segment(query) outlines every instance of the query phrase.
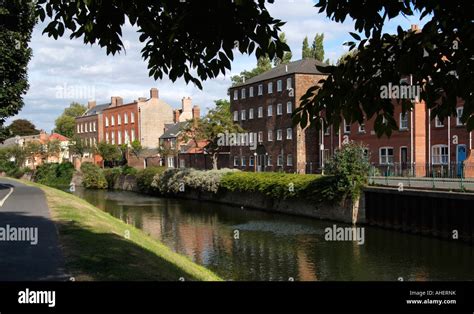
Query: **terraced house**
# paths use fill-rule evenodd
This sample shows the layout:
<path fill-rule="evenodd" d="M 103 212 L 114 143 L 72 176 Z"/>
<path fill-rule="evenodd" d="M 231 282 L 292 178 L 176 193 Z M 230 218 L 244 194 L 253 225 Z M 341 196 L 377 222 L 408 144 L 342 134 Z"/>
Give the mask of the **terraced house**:
<path fill-rule="evenodd" d="M 245 131 L 251 134 L 250 141 L 257 141 L 256 145 L 238 143 L 230 148 L 231 154 L 232 167 L 249 171 L 279 171 L 305 173 L 315 173 L 320 167 L 317 132 L 313 126 L 303 131 L 299 126 L 293 127 L 291 116 L 295 108 L 300 105 L 298 101 L 308 89 L 326 76 L 316 69 L 316 65 L 324 65 L 317 60 L 308 58 L 292 62 L 285 65 L 280 65 L 241 84 L 230 88 L 230 102 L 234 122 L 239 124 Z"/>

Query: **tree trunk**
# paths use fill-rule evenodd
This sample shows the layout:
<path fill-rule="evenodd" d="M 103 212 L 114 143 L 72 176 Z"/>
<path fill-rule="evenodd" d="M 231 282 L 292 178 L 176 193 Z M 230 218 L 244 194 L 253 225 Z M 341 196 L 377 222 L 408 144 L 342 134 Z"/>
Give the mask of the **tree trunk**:
<path fill-rule="evenodd" d="M 219 154 L 215 153 L 213 154 L 212 155 L 212 160 L 213 166 L 213 170 L 217 170 L 218 168 L 217 161 L 218 163 L 218 155 Z"/>

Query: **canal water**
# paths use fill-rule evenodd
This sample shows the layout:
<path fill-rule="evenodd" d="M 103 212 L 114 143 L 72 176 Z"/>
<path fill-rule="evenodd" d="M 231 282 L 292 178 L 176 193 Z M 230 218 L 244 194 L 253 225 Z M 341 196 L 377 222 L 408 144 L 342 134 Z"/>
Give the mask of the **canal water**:
<path fill-rule="evenodd" d="M 130 192 L 119 191 L 87 190 L 78 188 L 75 194 L 125 222 L 143 230 L 152 237 L 164 243 L 175 251 L 187 256 L 195 262 L 208 268 L 227 280 L 277 281 L 297 280 L 318 281 L 343 281 L 402 280 L 406 281 L 445 280 L 474 280 L 474 247 L 465 244 L 365 226 L 364 244 L 360 245 L 356 242 L 334 241 L 325 241 L 325 229 L 336 224 L 341 228 L 350 226 L 338 223 L 245 209 L 213 203 L 153 197 Z"/>

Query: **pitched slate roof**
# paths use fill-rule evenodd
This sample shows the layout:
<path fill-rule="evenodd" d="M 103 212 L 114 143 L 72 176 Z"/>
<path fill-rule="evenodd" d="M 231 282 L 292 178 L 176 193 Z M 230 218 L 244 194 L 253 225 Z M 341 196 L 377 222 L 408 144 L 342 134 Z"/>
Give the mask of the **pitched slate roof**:
<path fill-rule="evenodd" d="M 312 58 L 306 58 L 300 60 L 294 61 L 287 64 L 282 64 L 272 69 L 254 77 L 253 77 L 238 85 L 234 86 L 235 87 L 247 85 L 266 80 L 278 77 L 296 73 L 301 74 L 325 74 L 316 69 L 316 65 L 321 66 L 327 66 L 327 64 Z"/>
<path fill-rule="evenodd" d="M 105 103 L 107 104 L 96 105 L 96 106 L 92 108 L 87 110 L 82 116 L 89 116 L 94 115 L 100 113 L 105 109 L 109 107 L 111 103 Z"/>
<path fill-rule="evenodd" d="M 181 129 L 187 122 L 177 122 L 179 123 L 170 124 L 166 124 L 165 127 L 166 129 L 163 135 L 160 136 L 160 139 L 164 139 L 175 138 L 179 133 Z"/>

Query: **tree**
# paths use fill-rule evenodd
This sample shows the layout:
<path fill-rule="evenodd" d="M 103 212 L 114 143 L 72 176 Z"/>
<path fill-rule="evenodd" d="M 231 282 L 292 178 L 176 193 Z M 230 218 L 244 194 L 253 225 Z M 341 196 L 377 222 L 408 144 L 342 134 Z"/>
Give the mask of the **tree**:
<path fill-rule="evenodd" d="M 324 44 L 323 46 L 324 38 L 324 33 L 319 34 L 317 33 L 313 41 L 311 50 L 312 52 L 312 58 L 313 58 L 322 62 L 324 59 Z"/>
<path fill-rule="evenodd" d="M 275 67 L 281 64 L 287 64 L 291 61 L 292 57 L 292 55 L 291 51 L 289 51 L 284 53 L 283 58 L 281 58 L 275 57 L 273 61 Z M 281 32 L 279 36 L 280 41 L 284 43 L 287 43 L 286 36 L 284 32 Z"/>
<path fill-rule="evenodd" d="M 104 142 L 99 142 L 96 149 L 97 154 L 101 156 L 104 160 L 104 161 L 108 161 L 114 163 L 120 159 L 122 155 L 122 153 L 120 149 L 116 146 L 115 145 Z"/>
<path fill-rule="evenodd" d="M 58 157 L 58 159 L 61 152 L 61 144 L 59 140 L 55 139 L 52 140 L 48 141 L 47 144 L 44 145 L 43 152 L 43 158 L 48 159 L 51 157 Z"/>
<path fill-rule="evenodd" d="M 40 133 L 40 131 L 36 129 L 35 125 L 29 121 L 24 119 L 17 119 L 12 122 L 8 127 L 12 136 L 22 136 L 35 135 Z"/>
<path fill-rule="evenodd" d="M 253 69 L 250 71 L 242 71 L 239 75 L 231 76 L 232 86 L 235 86 L 244 83 L 244 81 L 261 74 L 271 69 L 272 67 L 271 59 L 267 56 L 266 57 L 262 57 L 257 60 L 257 66 Z"/>
<path fill-rule="evenodd" d="M 17 167 L 21 167 L 24 163 L 27 156 L 26 150 L 22 147 L 18 145 L 14 145 L 10 147 L 8 147 L 7 152 L 8 157 L 13 159 Z"/>
<path fill-rule="evenodd" d="M 190 120 L 182 129 L 182 138 L 184 141 L 193 140 L 196 144 L 202 140 L 207 140 L 208 143 L 205 149 L 211 156 L 213 164 L 213 169 L 217 169 L 218 155 L 224 147 L 220 145 L 219 140 L 220 136 L 226 133 L 242 132 L 241 127 L 233 122 L 229 100 L 215 100 L 215 108 L 209 110 L 209 112 L 203 118 Z"/>
<path fill-rule="evenodd" d="M 24 147 L 25 152 L 25 156 L 31 160 L 34 170 L 35 166 L 36 158 L 42 156 L 43 152 L 43 148 L 42 144 L 38 141 L 30 141 L 29 143 L 28 141 Z"/>
<path fill-rule="evenodd" d="M 31 58 L 32 52 L 28 45 L 31 38 L 33 28 L 36 21 L 34 3 L 30 0 L 11 0 L 7 1 L 1 1 L 0 10 L 0 111 L 0 128 L 5 122 L 6 118 L 17 114 L 24 105 L 23 96 L 28 89 L 27 74 L 27 67 L 28 63 Z"/>
<path fill-rule="evenodd" d="M 78 155 L 82 158 L 83 157 L 85 153 L 89 152 L 89 148 L 84 145 L 84 143 L 80 137 L 74 136 L 69 143 L 69 149 L 70 153 L 74 155 Z"/>
<path fill-rule="evenodd" d="M 61 134 L 67 137 L 72 138 L 74 135 L 75 122 L 75 118 L 84 114 L 87 109 L 87 107 L 81 104 L 74 102 L 72 102 L 55 121 L 55 127 L 54 132 Z"/>
<path fill-rule="evenodd" d="M 143 149 L 143 148 L 139 140 L 135 140 L 131 142 L 131 145 L 130 150 L 136 158 L 138 158 L 140 154 Z"/>
<path fill-rule="evenodd" d="M 431 111 L 432 120 L 437 116 L 441 119 L 456 115 L 456 107 L 459 99 L 464 100 L 464 108 L 461 120 L 469 130 L 474 130 L 474 80 L 473 42 L 474 26 L 473 22 L 474 2 L 465 2 L 449 1 L 440 6 L 438 1 L 371 1 L 361 2 L 357 0 L 320 0 L 316 6 L 320 12 L 324 12 L 332 20 L 341 23 L 348 17 L 354 20 L 354 32 L 350 33 L 354 40 L 346 43 L 351 51 L 357 48 L 357 53 L 346 57 L 345 61 L 335 66 L 318 67 L 329 76 L 310 89 L 301 99 L 301 104 L 294 114 L 294 122 L 306 127 L 310 123 L 321 128 L 321 123 L 338 128 L 343 118 L 352 123 L 364 121 L 375 117 L 374 127 L 378 136 L 389 135 L 398 127 L 393 115 L 395 105 L 400 105 L 404 114 L 414 107 L 411 99 L 387 99 L 381 95 L 382 87 L 392 84 L 399 84 L 399 80 L 410 76 L 412 84 L 421 89 L 420 98 Z M 386 21 L 399 15 L 412 16 L 416 13 L 427 20 L 422 30 L 405 30 L 398 26 L 396 34 L 383 33 L 383 27 Z"/>
<path fill-rule="evenodd" d="M 311 58 L 313 57 L 313 53 L 311 48 L 309 47 L 308 38 L 307 36 L 306 36 L 303 41 L 302 48 L 302 58 Z"/>

